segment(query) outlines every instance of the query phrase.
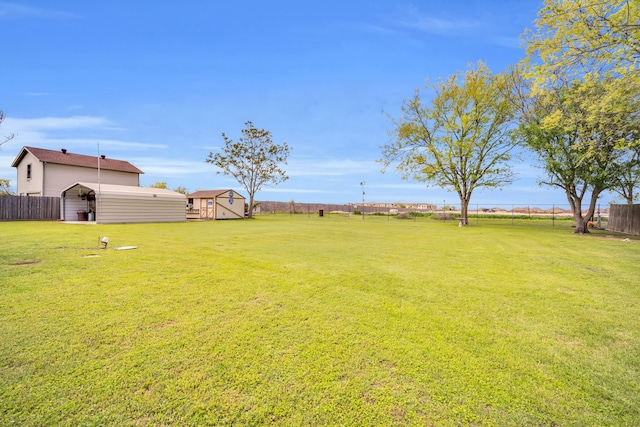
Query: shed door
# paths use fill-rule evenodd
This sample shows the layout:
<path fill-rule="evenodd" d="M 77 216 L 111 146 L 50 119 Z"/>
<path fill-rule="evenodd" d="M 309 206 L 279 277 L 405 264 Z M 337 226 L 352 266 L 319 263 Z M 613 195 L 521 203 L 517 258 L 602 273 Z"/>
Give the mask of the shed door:
<path fill-rule="evenodd" d="M 213 199 L 200 199 L 200 217 L 204 219 L 214 219 L 214 203 Z"/>

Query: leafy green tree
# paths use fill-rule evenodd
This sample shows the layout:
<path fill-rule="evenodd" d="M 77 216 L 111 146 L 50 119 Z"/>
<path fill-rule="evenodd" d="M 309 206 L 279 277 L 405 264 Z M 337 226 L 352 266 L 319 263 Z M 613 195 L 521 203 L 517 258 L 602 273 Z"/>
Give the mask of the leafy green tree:
<path fill-rule="evenodd" d="M 630 169 L 634 164 L 625 163 L 625 155 L 640 135 L 640 125 L 638 121 L 638 102 L 633 83 L 628 85 L 620 79 L 595 80 L 575 81 L 570 87 L 550 89 L 538 94 L 532 99 L 526 119 L 520 126 L 522 141 L 535 153 L 545 172 L 546 178 L 540 183 L 563 189 L 571 208 L 576 225 L 575 233 L 588 233 L 587 222 L 593 215 L 598 197 L 603 191 L 614 188 L 622 170 Z M 583 203 L 588 200 L 588 209 L 583 214 Z"/>
<path fill-rule="evenodd" d="M 402 108 L 402 115 L 393 121 L 395 128 L 390 133 L 394 141 L 382 147 L 383 172 L 394 163 L 403 178 L 422 182 L 455 191 L 461 200 L 461 225 L 468 225 L 468 207 L 473 191 L 481 187 L 496 188 L 512 183 L 514 175 L 508 164 L 512 158 L 516 142 L 513 136 L 513 104 L 508 98 L 511 91 L 506 88 L 510 81 L 505 74 L 495 75 L 480 61 L 476 67 L 449 77 L 446 81 L 441 81 L 431 87 L 435 96 L 426 106 L 418 90 L 412 99 L 406 100 Z"/>
<path fill-rule="evenodd" d="M 614 182 L 613 191 L 621 196 L 625 200 L 627 204 L 632 204 L 639 199 L 636 189 L 640 187 L 640 147 L 636 147 L 625 154 L 625 159 L 619 164 L 620 170 L 616 175 Z"/>
<path fill-rule="evenodd" d="M 287 164 L 290 148 L 287 143 L 277 144 L 273 143 L 270 131 L 255 128 L 251 121 L 247 121 L 241 132 L 242 136 L 235 142 L 224 133 L 222 135 L 226 145 L 217 153 L 210 152 L 208 157 L 205 161 L 212 164 L 220 169 L 217 173 L 232 176 L 242 185 L 249 195 L 249 218 L 253 215 L 254 200 L 255 194 L 265 185 L 276 185 L 287 180 L 288 176 L 281 166 Z"/>
<path fill-rule="evenodd" d="M 535 30 L 524 34 L 526 42 L 528 77 L 535 81 L 535 89 L 540 89 L 546 86 L 565 86 L 573 80 L 587 74 L 633 76 L 640 78 L 640 0 L 544 0 L 543 6 L 539 13 L 535 25 Z"/>
<path fill-rule="evenodd" d="M 167 182 L 162 181 L 158 181 L 150 185 L 150 189 L 151 188 L 168 189 Z"/>
<path fill-rule="evenodd" d="M 11 190 L 10 183 L 10 179 L 0 179 L 0 195 L 12 195 L 13 193 Z"/>
<path fill-rule="evenodd" d="M 186 195 L 190 193 L 189 192 L 187 188 L 182 186 L 179 186 L 175 188 L 174 187 L 173 191 Z"/>
<path fill-rule="evenodd" d="M 579 180 L 597 194 L 606 186 L 608 190 L 616 191 L 630 203 L 635 199 L 634 190 L 639 185 L 637 148 L 638 142 L 637 128 L 640 88 L 640 0 L 544 0 L 543 8 L 539 12 L 535 31 L 526 33 L 527 57 L 524 63 L 525 74 L 533 83 L 533 95 L 538 101 L 556 98 L 556 105 L 543 120 L 541 129 L 548 133 L 551 129 L 576 140 L 566 148 L 579 160 L 574 164 L 557 165 L 556 170 L 562 167 L 567 178 L 573 173 L 573 181 Z M 545 162 L 548 173 L 552 161 L 558 164 L 557 159 L 546 158 Z M 537 119 L 525 120 L 530 132 Z M 578 201 L 577 192 L 571 192 L 574 202 Z M 616 160 L 612 165 L 609 161 L 610 156 Z M 579 226 L 575 231 L 582 232 Z"/>
<path fill-rule="evenodd" d="M 169 189 L 168 186 L 167 182 L 163 181 L 157 181 L 149 186 L 151 187 L 149 188 Z M 172 190 L 173 191 L 180 193 L 185 194 L 185 195 L 189 193 L 187 188 L 180 186 L 179 186 Z"/>

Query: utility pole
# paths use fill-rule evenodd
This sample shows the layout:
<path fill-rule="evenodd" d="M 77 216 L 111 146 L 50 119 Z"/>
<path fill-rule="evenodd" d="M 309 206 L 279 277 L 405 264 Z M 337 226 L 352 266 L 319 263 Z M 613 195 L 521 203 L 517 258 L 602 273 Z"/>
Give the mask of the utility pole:
<path fill-rule="evenodd" d="M 362 188 L 362 218 L 364 221 L 364 216 L 365 198 L 365 191 L 364 189 L 365 183 L 363 180 L 360 184 Z"/>

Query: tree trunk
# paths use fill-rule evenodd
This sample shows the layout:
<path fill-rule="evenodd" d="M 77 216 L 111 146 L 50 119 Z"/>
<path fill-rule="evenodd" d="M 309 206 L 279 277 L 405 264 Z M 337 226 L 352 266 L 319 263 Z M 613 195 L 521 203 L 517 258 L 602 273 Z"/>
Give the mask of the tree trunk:
<path fill-rule="evenodd" d="M 249 194 L 249 199 L 248 214 L 248 218 L 253 218 L 254 202 L 253 194 Z"/>
<path fill-rule="evenodd" d="M 589 233 L 587 219 L 582 216 L 582 212 L 581 208 L 582 198 L 568 192 L 566 194 L 575 222 L 575 226 L 574 233 L 579 234 L 584 234 Z"/>
<path fill-rule="evenodd" d="M 579 215 L 574 214 L 575 224 L 575 228 L 574 233 L 579 234 L 586 234 L 590 233 L 588 229 L 588 223 L 586 219 L 587 218 L 582 217 L 581 213 L 577 214 Z"/>
<path fill-rule="evenodd" d="M 588 223 L 593 217 L 598 197 L 602 190 L 595 188 L 592 193 L 590 200 L 589 207 L 585 216 L 582 215 L 581 208 L 581 204 L 582 200 L 579 198 L 569 198 L 570 203 L 573 213 L 576 224 L 575 228 L 574 233 L 579 234 L 586 234 L 590 233 Z"/>
<path fill-rule="evenodd" d="M 469 224 L 468 219 L 468 210 L 469 200 L 462 198 L 460 198 L 461 207 L 460 211 L 461 215 L 460 222 L 460 226 L 466 226 Z"/>
<path fill-rule="evenodd" d="M 634 186 L 632 185 L 630 185 L 628 189 L 627 196 L 626 198 L 627 204 L 634 204 Z"/>

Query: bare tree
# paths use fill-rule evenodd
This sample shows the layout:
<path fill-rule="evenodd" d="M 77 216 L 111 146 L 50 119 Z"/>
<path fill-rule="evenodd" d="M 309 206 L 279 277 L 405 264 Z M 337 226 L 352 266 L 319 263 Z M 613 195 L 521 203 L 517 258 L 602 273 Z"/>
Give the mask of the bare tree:
<path fill-rule="evenodd" d="M 10 179 L 0 179 L 0 196 L 5 195 L 12 195 L 13 193 L 11 190 L 10 181 L 11 183 Z"/>
<path fill-rule="evenodd" d="M 12 133 L 7 135 L 4 137 L 5 138 L 0 140 L 0 146 L 2 146 L 2 145 L 15 137 L 15 134 Z M 0 112 L 0 126 L 1 126 L 5 118 L 5 115 L 3 111 L 1 109 Z"/>

